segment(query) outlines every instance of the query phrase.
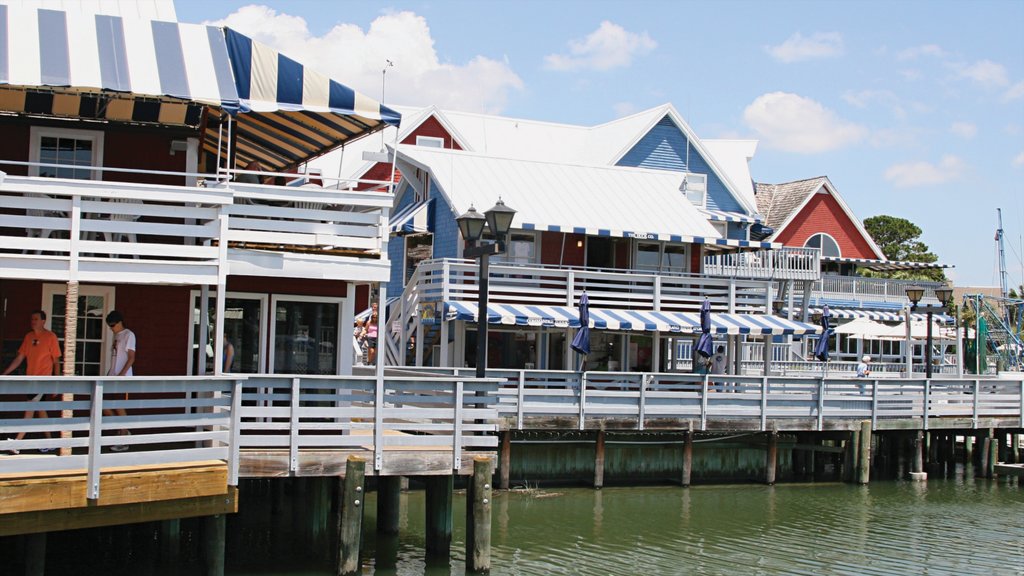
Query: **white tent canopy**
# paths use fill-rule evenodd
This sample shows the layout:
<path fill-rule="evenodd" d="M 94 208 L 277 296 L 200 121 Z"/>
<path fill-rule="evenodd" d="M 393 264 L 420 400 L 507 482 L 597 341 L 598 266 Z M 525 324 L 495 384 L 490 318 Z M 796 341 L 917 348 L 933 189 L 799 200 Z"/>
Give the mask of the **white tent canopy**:
<path fill-rule="evenodd" d="M 889 325 L 865 318 L 857 318 L 852 321 L 841 325 L 835 328 L 835 334 L 845 334 L 852 338 L 875 340 L 906 340 L 906 330 L 905 323 L 894 325 Z M 954 330 L 937 322 L 933 322 L 932 335 L 933 340 L 955 339 Z M 925 340 L 927 336 L 927 323 L 911 321 L 911 340 Z"/>

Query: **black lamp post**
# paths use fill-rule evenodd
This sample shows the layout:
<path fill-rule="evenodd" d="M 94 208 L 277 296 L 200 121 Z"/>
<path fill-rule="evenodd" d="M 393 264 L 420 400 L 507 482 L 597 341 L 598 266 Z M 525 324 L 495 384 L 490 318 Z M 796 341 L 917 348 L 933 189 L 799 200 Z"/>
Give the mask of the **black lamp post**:
<path fill-rule="evenodd" d="M 926 379 L 932 379 L 932 342 L 933 338 L 932 329 L 932 315 L 935 313 L 947 313 L 947 303 L 952 299 L 953 290 L 948 287 L 936 288 L 934 291 L 936 297 L 941 305 L 931 305 L 919 306 L 918 303 L 923 298 L 924 292 L 924 288 L 917 286 L 908 286 L 905 290 L 907 296 L 911 303 L 911 312 L 923 311 L 927 313 L 927 332 L 925 356 L 926 370 Z"/>
<path fill-rule="evenodd" d="M 488 331 L 487 312 L 489 268 L 489 257 L 505 252 L 505 241 L 516 211 L 509 207 L 499 198 L 495 206 L 481 214 L 472 206 L 463 214 L 456 219 L 463 238 L 472 245 L 464 250 L 464 257 L 479 259 L 478 290 L 476 377 L 481 378 L 486 377 L 487 359 L 487 335 Z M 495 238 L 493 243 L 478 243 L 482 237 L 485 227 L 489 227 Z"/>

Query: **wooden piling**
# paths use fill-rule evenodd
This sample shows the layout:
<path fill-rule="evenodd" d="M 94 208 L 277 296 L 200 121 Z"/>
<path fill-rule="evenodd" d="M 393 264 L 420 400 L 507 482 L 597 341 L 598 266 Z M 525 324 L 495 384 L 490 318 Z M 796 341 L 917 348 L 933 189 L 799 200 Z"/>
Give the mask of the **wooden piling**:
<path fill-rule="evenodd" d="M 399 533 L 400 515 L 400 490 L 402 476 L 382 476 L 377 478 L 377 524 L 376 529 L 378 533 L 395 535 Z"/>
<path fill-rule="evenodd" d="M 176 564 L 180 555 L 180 519 L 163 520 L 159 524 L 159 536 L 160 564 L 167 569 Z"/>
<path fill-rule="evenodd" d="M 986 478 L 996 478 L 996 464 L 998 463 L 1000 443 L 1001 444 L 999 436 L 994 436 L 990 443 L 988 463 L 986 473 Z"/>
<path fill-rule="evenodd" d="M 848 483 L 853 482 L 853 467 L 856 460 L 854 446 L 854 434 L 852 431 L 849 436 L 844 440 L 843 449 L 844 447 L 842 465 L 842 481 Z"/>
<path fill-rule="evenodd" d="M 360 573 L 360 567 L 359 554 L 365 495 L 364 490 L 365 468 L 366 460 L 357 456 L 349 456 L 346 465 L 346 470 L 342 487 L 339 535 L 340 541 L 337 574 L 343 576 Z"/>
<path fill-rule="evenodd" d="M 486 572 L 490 570 L 492 490 L 491 485 L 493 473 L 493 467 L 491 458 L 479 456 L 474 458 L 473 467 L 473 476 L 469 484 L 467 492 L 466 520 L 467 524 L 466 549 L 466 567 L 468 572 Z"/>
<path fill-rule="evenodd" d="M 424 478 L 426 493 L 425 512 L 426 516 L 425 527 L 425 546 L 428 563 L 441 562 L 447 563 L 449 559 L 452 534 L 452 500 L 453 478 L 450 474 L 445 476 L 429 476 Z"/>
<path fill-rule="evenodd" d="M 858 482 L 860 477 L 859 475 L 860 461 L 861 435 L 860 430 L 855 430 L 851 432 L 851 447 L 852 461 L 850 477 L 850 482 Z"/>
<path fill-rule="evenodd" d="M 858 470 L 858 483 L 863 484 L 868 484 L 870 479 L 871 447 L 872 437 L 872 432 L 871 421 L 863 421 L 861 424 L 860 436 Z"/>
<path fill-rule="evenodd" d="M 974 436 L 965 433 L 964 438 L 963 464 L 969 464 L 973 463 L 974 441 Z"/>
<path fill-rule="evenodd" d="M 770 486 L 774 484 L 776 480 L 777 460 L 777 445 L 778 435 L 776 431 L 767 432 L 766 454 L 765 483 Z"/>
<path fill-rule="evenodd" d="M 924 470 L 924 433 L 921 431 L 917 431 L 914 436 L 912 453 L 913 457 L 913 464 L 912 473 L 922 473 Z"/>
<path fill-rule="evenodd" d="M 204 555 L 204 562 L 207 576 L 223 576 L 225 567 L 226 515 L 220 514 L 212 516 L 206 516 L 203 523 Z"/>
<path fill-rule="evenodd" d="M 501 433 L 500 456 L 499 473 L 500 471 L 500 489 L 504 490 L 508 490 L 510 486 L 511 447 L 511 431 L 508 430 Z"/>
<path fill-rule="evenodd" d="M 689 487 L 691 483 L 692 469 L 693 437 L 693 430 L 684 431 L 683 443 L 681 484 L 685 487 Z"/>
<path fill-rule="evenodd" d="M 976 476 L 984 478 L 989 478 L 990 476 L 988 464 L 989 460 L 989 455 L 992 443 L 990 438 L 985 437 L 981 439 L 980 462 Z"/>
<path fill-rule="evenodd" d="M 26 576 L 44 576 L 45 572 L 45 562 L 47 533 L 34 533 L 25 535 L 25 572 Z"/>
<path fill-rule="evenodd" d="M 605 431 L 600 429 L 597 433 L 595 448 L 594 477 L 593 484 L 595 489 L 600 489 L 603 487 L 604 475 L 605 451 Z"/>

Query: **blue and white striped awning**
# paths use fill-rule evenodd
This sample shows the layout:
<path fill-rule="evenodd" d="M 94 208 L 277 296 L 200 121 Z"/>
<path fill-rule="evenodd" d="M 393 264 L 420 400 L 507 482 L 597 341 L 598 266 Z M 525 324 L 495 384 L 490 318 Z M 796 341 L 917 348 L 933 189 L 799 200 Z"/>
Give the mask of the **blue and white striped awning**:
<path fill-rule="evenodd" d="M 433 211 L 431 207 L 434 199 L 426 200 L 409 204 L 390 217 L 389 222 L 390 232 L 394 234 L 410 234 L 428 232 L 432 232 L 434 228 Z"/>
<path fill-rule="evenodd" d="M 531 223 L 523 223 L 516 226 L 523 230 L 535 230 L 571 233 L 584 235 L 632 238 L 642 240 L 663 241 L 667 242 L 701 244 L 712 246 L 724 246 L 757 249 L 780 249 L 783 245 L 779 243 L 732 239 L 682 235 L 609 229 L 590 228 L 555 225 L 538 225 Z"/>
<path fill-rule="evenodd" d="M 876 271 L 891 271 L 953 268 L 952 265 L 933 263 L 906 261 L 900 261 L 869 259 L 829 256 L 822 256 L 820 261 L 824 262 L 845 263 L 854 264 L 860 267 Z"/>
<path fill-rule="evenodd" d="M 696 334 L 701 332 L 699 313 L 667 312 L 590 308 L 590 327 L 596 329 Z M 574 307 L 509 304 L 488 304 L 487 318 L 489 324 L 525 326 L 579 328 L 578 310 Z M 814 325 L 766 315 L 711 313 L 712 332 L 716 334 L 782 335 L 787 334 L 799 335 L 820 333 L 820 328 Z M 469 301 L 446 301 L 445 306 L 445 319 L 477 322 L 477 304 Z"/>
<path fill-rule="evenodd" d="M 837 308 L 830 306 L 829 310 L 831 317 L 839 319 L 851 319 L 864 318 L 877 321 L 900 322 L 904 322 L 904 313 L 900 310 L 893 310 L 889 311 L 883 310 L 860 309 L 846 308 Z M 954 318 L 946 314 L 933 314 L 933 321 L 949 324 L 954 323 Z M 911 320 L 914 322 L 927 322 L 927 314 L 921 313 L 911 313 Z M 811 306 L 808 310 L 810 314 L 821 314 L 824 308 Z"/>
<path fill-rule="evenodd" d="M 132 19 L 78 11 L 68 12 L 17 5 L 0 4 L 0 84 L 21 90 L 4 97 L 3 108 L 8 111 L 64 116 L 82 116 L 102 119 L 186 124 L 189 103 L 214 105 L 230 111 L 238 108 L 238 100 L 222 31 L 216 27 L 182 23 Z M 132 97 L 157 99 L 139 105 Z M 193 123 L 198 124 L 200 114 L 192 113 Z M 50 89 L 43 93 L 31 92 L 42 88 Z"/>
<path fill-rule="evenodd" d="M 700 211 L 707 216 L 708 220 L 715 221 L 742 223 L 760 223 L 762 220 L 760 216 L 754 215 L 749 215 L 742 213 L 716 210 L 704 208 Z"/>

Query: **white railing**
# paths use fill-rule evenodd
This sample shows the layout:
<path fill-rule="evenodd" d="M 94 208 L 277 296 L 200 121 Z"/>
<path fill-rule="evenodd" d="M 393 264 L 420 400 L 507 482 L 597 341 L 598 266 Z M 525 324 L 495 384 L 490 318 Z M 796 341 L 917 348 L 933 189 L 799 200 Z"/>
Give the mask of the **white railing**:
<path fill-rule="evenodd" d="M 857 302 L 881 302 L 909 304 L 905 291 L 908 286 L 919 286 L 925 288 L 925 295 L 922 304 L 938 304 L 934 292 L 935 288 L 944 286 L 944 283 L 923 281 L 830 275 L 822 275 L 820 280 L 814 284 L 812 296 L 837 300 L 847 300 Z"/>
<path fill-rule="evenodd" d="M 708 255 L 704 257 L 703 270 L 706 275 L 710 276 L 781 280 L 817 280 L 821 277 L 820 268 L 820 250 L 812 248 L 793 248 L 787 247 L 782 249 Z"/>
<path fill-rule="evenodd" d="M 845 378 L 770 377 L 660 373 L 631 373 L 507 370 L 488 370 L 488 376 L 506 380 L 498 391 L 498 412 L 518 429 L 553 426 L 551 418 L 564 418 L 581 430 L 604 425 L 598 420 L 610 418 L 633 419 L 638 430 L 648 427 L 685 428 L 684 420 L 693 421 L 697 429 L 706 430 L 712 422 L 716 429 L 823 429 L 841 427 L 842 422 L 870 420 L 878 427 L 879 421 L 918 420 L 922 429 L 941 425 L 934 419 L 953 418 L 970 420 L 968 427 L 979 427 L 979 419 L 1000 418 L 1019 423 L 1024 412 L 1024 380 L 965 379 L 947 378 L 897 380 Z M 469 373 L 472 369 L 422 369 L 447 374 Z"/>
<path fill-rule="evenodd" d="M 497 415 L 495 394 L 499 381 L 475 380 L 470 374 L 465 378 L 408 373 L 409 375 L 388 375 L 378 391 L 376 378 L 354 376 L 292 377 L 253 376 L 246 380 L 243 386 L 239 442 L 242 449 L 285 449 L 289 451 L 292 470 L 296 470 L 300 449 L 363 449 L 373 454 L 376 469 L 380 470 L 385 449 L 432 449 L 452 452 L 455 469 L 461 468 L 462 449 L 483 449 L 496 447 Z"/>
<path fill-rule="evenodd" d="M 172 464 L 183 462 L 222 460 L 228 465 L 228 485 L 237 485 L 238 445 L 231 440 L 237 415 L 232 403 L 239 398 L 240 381 L 224 378 L 172 378 L 150 377 L 114 378 L 102 380 L 78 377 L 40 379 L 35 377 L 7 377 L 0 385 L 0 413 L 6 414 L 0 424 L 0 453 L 22 452 L 18 457 L 0 459 L 0 474 L 84 470 L 87 476 L 87 499 L 97 499 L 101 489 L 100 472 L 111 467 Z M 46 411 L 46 417 L 23 418 L 26 411 Z M 39 400 L 29 400 L 38 394 L 44 394 Z M 20 432 L 27 435 L 21 439 L 14 439 Z"/>

